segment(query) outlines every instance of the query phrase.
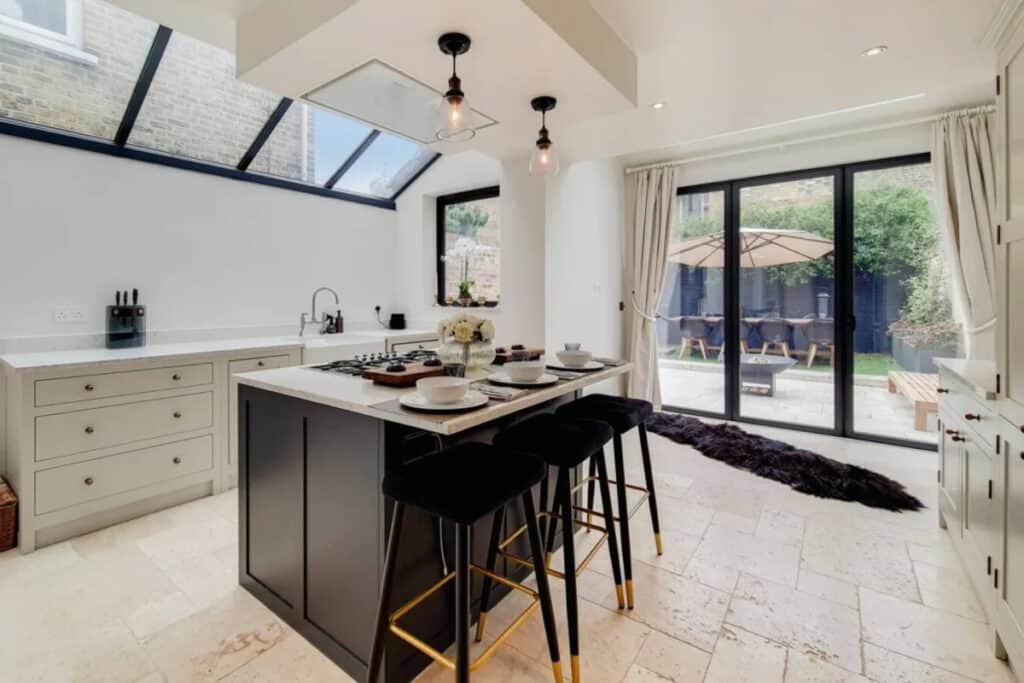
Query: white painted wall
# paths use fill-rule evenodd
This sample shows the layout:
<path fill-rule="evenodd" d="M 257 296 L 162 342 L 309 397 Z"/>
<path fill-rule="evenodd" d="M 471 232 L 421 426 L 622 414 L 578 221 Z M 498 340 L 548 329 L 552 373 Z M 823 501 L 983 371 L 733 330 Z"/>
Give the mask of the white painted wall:
<path fill-rule="evenodd" d="M 575 163 L 547 182 L 547 227 L 545 255 L 546 278 L 545 297 L 546 310 L 545 331 L 551 347 L 555 348 L 566 342 L 581 342 L 598 355 L 618 357 L 623 353 L 624 334 L 619 303 L 624 300 L 622 288 L 622 261 L 624 178 L 621 165 L 614 160 Z"/>
<path fill-rule="evenodd" d="M 886 130 L 834 138 L 829 140 L 807 143 L 789 143 L 773 149 L 684 164 L 680 168 L 680 185 L 685 186 L 753 177 L 763 175 L 926 152 L 930 150 L 931 127 L 928 123 Z"/>
<path fill-rule="evenodd" d="M 444 157 L 398 200 L 398 225 L 396 241 L 396 311 L 404 312 L 412 324 L 431 325 L 460 311 L 435 305 L 436 279 L 436 198 L 441 195 L 500 184 L 499 217 L 501 228 L 501 303 L 497 309 L 473 308 L 471 313 L 495 320 L 498 344 L 522 343 L 532 345 L 544 345 L 544 236 L 545 216 L 544 187 L 542 179 L 530 176 L 526 160 L 500 162 L 475 151 Z"/>
<path fill-rule="evenodd" d="M 0 337 L 95 333 L 104 331 L 103 306 L 112 303 L 115 289 L 139 288 L 149 313 L 149 329 L 194 329 L 296 324 L 315 287 L 327 284 L 340 292 L 346 323 L 372 320 L 374 304 L 390 307 L 394 299 L 395 260 L 390 255 L 395 241 L 397 214 L 392 211 L 8 137 L 0 136 L 0 307 Z M 88 317 L 84 324 L 55 324 L 55 306 L 83 305 Z"/>

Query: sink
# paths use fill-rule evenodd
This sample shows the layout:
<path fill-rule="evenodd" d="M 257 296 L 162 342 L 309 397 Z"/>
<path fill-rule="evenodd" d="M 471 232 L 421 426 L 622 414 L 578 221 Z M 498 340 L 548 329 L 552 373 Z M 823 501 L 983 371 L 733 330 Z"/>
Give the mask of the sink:
<path fill-rule="evenodd" d="M 295 341 L 303 345 L 302 364 L 322 363 L 350 359 L 357 355 L 372 353 L 380 353 L 385 351 L 385 343 L 383 339 L 356 334 L 343 333 L 328 335 L 310 335 L 289 337 L 290 341 Z"/>

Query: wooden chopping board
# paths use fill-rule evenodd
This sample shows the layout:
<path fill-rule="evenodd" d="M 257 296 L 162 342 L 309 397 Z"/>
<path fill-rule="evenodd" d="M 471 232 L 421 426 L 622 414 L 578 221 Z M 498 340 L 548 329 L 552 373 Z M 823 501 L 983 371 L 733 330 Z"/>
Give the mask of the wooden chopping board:
<path fill-rule="evenodd" d="M 512 362 L 513 357 L 513 353 L 520 353 L 524 350 L 514 351 L 508 347 L 504 347 L 502 353 L 496 353 L 494 363 L 500 365 L 501 365 L 507 362 Z M 545 353 L 545 349 L 534 348 L 524 349 L 529 355 L 529 360 L 537 360 Z"/>
<path fill-rule="evenodd" d="M 375 383 L 395 387 L 414 387 L 418 380 L 422 378 L 445 375 L 443 366 L 432 367 L 426 366 L 421 363 L 406 364 L 406 370 L 399 372 L 389 372 L 384 368 L 379 368 L 367 370 L 363 373 L 363 378 L 371 380 Z"/>

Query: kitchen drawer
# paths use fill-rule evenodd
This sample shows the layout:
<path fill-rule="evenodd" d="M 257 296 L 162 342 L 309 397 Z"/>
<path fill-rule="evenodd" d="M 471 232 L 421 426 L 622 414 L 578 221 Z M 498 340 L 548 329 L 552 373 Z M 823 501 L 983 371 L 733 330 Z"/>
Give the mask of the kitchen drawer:
<path fill-rule="evenodd" d="M 41 380 L 35 381 L 35 406 L 45 406 L 103 398 L 211 384 L 213 380 L 213 364 L 207 363 L 193 365 L 100 374 Z"/>
<path fill-rule="evenodd" d="M 288 355 L 278 355 L 258 358 L 230 361 L 229 366 L 229 374 L 233 376 L 236 374 L 276 368 L 285 367 L 292 364 Z"/>
<path fill-rule="evenodd" d="M 161 436 L 207 428 L 213 425 L 213 393 L 208 392 L 37 417 L 35 421 L 36 451 L 35 458 L 39 461 Z"/>
<path fill-rule="evenodd" d="M 74 464 L 35 472 L 35 513 L 41 514 L 121 493 L 213 468 L 213 436 L 202 437 L 114 455 Z"/>

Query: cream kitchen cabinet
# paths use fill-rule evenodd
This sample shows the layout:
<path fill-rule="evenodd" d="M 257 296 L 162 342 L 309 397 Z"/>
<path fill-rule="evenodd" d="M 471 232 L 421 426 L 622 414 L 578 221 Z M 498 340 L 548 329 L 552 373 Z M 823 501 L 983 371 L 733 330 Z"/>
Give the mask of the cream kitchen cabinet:
<path fill-rule="evenodd" d="M 302 344 L 287 340 L 238 340 L 161 346 L 111 352 L 102 349 L 4 356 L 2 360 L 5 415 L 6 477 L 19 496 L 19 546 L 23 552 L 222 490 L 231 483 L 233 437 L 229 433 L 231 402 L 229 374 L 301 363 Z"/>

